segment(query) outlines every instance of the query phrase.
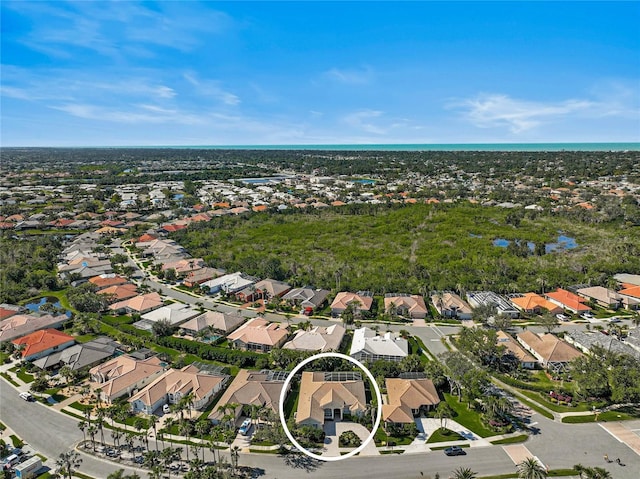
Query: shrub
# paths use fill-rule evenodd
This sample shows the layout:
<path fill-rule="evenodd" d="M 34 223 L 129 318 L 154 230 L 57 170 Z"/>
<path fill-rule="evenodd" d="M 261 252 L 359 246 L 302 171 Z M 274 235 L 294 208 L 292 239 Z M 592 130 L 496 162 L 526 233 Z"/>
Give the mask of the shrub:
<path fill-rule="evenodd" d="M 339 438 L 339 445 L 342 447 L 359 447 L 361 444 L 361 440 L 354 432 L 349 430 L 342 433 Z"/>

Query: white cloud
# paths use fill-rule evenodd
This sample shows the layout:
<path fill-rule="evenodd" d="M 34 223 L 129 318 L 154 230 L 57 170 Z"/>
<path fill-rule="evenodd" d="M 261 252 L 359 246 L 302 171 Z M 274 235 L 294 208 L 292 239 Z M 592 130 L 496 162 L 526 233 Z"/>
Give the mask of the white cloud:
<path fill-rule="evenodd" d="M 361 110 L 345 115 L 342 119 L 343 122 L 350 126 L 365 132 L 381 135 L 387 133 L 388 129 L 374 124 L 370 121 L 381 117 L 382 112 L 377 110 Z"/>
<path fill-rule="evenodd" d="M 157 49 L 169 48 L 180 51 L 188 51 L 206 43 L 206 37 L 227 31 L 233 24 L 233 20 L 225 13 L 212 9 L 210 5 L 191 2 L 159 2 L 154 7 L 132 2 L 55 2 L 47 4 L 40 2 L 8 2 L 7 6 L 16 10 L 30 21 L 31 31 L 22 41 L 28 47 L 54 57 L 71 58 L 75 55 L 73 49 L 90 50 L 104 56 L 122 59 L 129 55 L 147 57 L 162 54 Z"/>
<path fill-rule="evenodd" d="M 483 94 L 472 99 L 451 103 L 449 107 L 463 110 L 464 117 L 478 127 L 485 128 L 500 126 L 507 126 L 512 133 L 520 133 L 534 128 L 545 122 L 574 113 L 593 109 L 596 104 L 592 101 L 587 100 L 571 99 L 560 102 L 552 102 L 546 103 L 515 99 L 503 94 Z"/>
<path fill-rule="evenodd" d="M 240 104 L 241 102 L 240 98 L 235 94 L 225 90 L 220 86 L 220 82 L 212 80 L 200 80 L 195 73 L 191 72 L 183 73 L 183 76 L 195 89 L 198 94 L 216 99 L 226 105 L 233 106 Z"/>
<path fill-rule="evenodd" d="M 370 83 L 374 77 L 373 70 L 369 67 L 358 69 L 339 69 L 335 67 L 327 71 L 323 75 L 330 79 L 341 83 L 359 85 Z"/>

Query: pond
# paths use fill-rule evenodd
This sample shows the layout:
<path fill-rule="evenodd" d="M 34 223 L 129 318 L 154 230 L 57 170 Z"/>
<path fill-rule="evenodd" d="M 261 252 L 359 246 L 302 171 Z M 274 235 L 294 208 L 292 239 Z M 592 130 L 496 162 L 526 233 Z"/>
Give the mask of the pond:
<path fill-rule="evenodd" d="M 578 245 L 575 238 L 570 237 L 560 234 L 558 237 L 557 242 L 551 243 L 545 245 L 545 252 L 548 253 L 559 250 L 564 250 L 573 249 L 577 247 Z"/>
<path fill-rule="evenodd" d="M 559 251 L 573 249 L 577 247 L 578 245 L 575 238 L 569 237 L 562 234 L 558 236 L 557 242 L 545 244 L 545 253 L 550 253 L 555 251 Z M 493 241 L 493 245 L 499 247 L 506 248 L 512 241 L 502 238 L 498 238 Z M 535 243 L 528 241 L 527 244 L 528 247 L 531 251 L 535 251 Z"/>
<path fill-rule="evenodd" d="M 47 313 L 64 312 L 69 318 L 73 315 L 71 312 L 62 308 L 60 301 L 55 297 L 41 297 L 38 301 L 25 304 L 25 306 L 29 311 L 39 313 Z"/>

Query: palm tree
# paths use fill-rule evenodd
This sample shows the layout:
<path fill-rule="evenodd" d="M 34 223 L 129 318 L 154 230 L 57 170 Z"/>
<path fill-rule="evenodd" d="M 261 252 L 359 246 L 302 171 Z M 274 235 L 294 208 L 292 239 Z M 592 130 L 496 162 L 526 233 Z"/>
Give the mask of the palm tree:
<path fill-rule="evenodd" d="M 58 459 L 56 460 L 56 464 L 58 471 L 66 475 L 70 479 L 72 479 L 72 473 L 74 469 L 78 468 L 82 461 L 78 452 L 72 450 L 60 454 Z"/>
<path fill-rule="evenodd" d="M 83 420 L 81 420 L 77 425 L 78 428 L 82 431 L 83 435 L 83 443 L 86 442 L 86 436 L 87 422 Z"/>
<path fill-rule="evenodd" d="M 87 433 L 90 435 L 92 443 L 93 450 L 95 453 L 95 437 L 98 431 L 96 426 L 94 425 L 90 425 L 87 430 Z"/>
<path fill-rule="evenodd" d="M 588 468 L 579 463 L 579 464 L 574 465 L 573 468 L 579 475 L 580 479 L 584 478 L 583 477 L 583 475 L 587 470 Z"/>
<path fill-rule="evenodd" d="M 446 427 L 447 423 L 447 419 L 452 418 L 454 411 L 448 403 L 444 402 L 440 402 L 436 410 L 436 416 L 440 421 L 440 428 Z"/>
<path fill-rule="evenodd" d="M 532 457 L 527 457 L 527 458 L 518 464 L 517 463 L 518 478 L 523 479 L 546 479 L 548 476 L 546 469 L 536 458 Z"/>
<path fill-rule="evenodd" d="M 112 438 L 113 438 L 114 443 L 119 453 L 120 449 L 120 440 L 122 437 L 124 433 L 117 429 L 115 429 L 111 431 Z"/>
<path fill-rule="evenodd" d="M 154 433 L 155 440 L 156 450 L 158 450 L 157 426 L 158 420 L 159 420 L 157 416 L 153 414 L 148 418 L 148 419 L 150 427 L 153 429 Z"/>
<path fill-rule="evenodd" d="M 477 477 L 477 473 L 473 472 L 470 468 L 466 468 L 460 467 L 453 471 L 453 475 L 452 479 L 476 479 Z"/>
<path fill-rule="evenodd" d="M 98 408 L 97 413 L 97 417 L 95 422 L 98 429 L 100 433 L 101 439 L 101 444 L 104 445 L 104 409 L 102 408 Z"/>
<path fill-rule="evenodd" d="M 233 471 L 234 475 L 236 471 L 238 466 L 238 461 L 239 457 L 240 447 L 236 446 L 234 446 L 230 448 L 230 451 L 231 459 Z"/>
<path fill-rule="evenodd" d="M 611 479 L 612 477 L 611 473 L 603 468 L 599 467 L 595 467 L 591 468 L 588 468 L 588 473 L 587 478 L 590 479 Z"/>
<path fill-rule="evenodd" d="M 191 426 L 189 422 L 184 420 L 179 421 L 179 432 L 181 436 L 185 436 L 187 444 L 188 444 L 191 430 Z M 189 447 L 187 447 L 186 449 L 187 459 L 187 463 L 189 460 Z"/>
<path fill-rule="evenodd" d="M 204 438 L 205 434 L 209 431 L 210 425 L 207 420 L 198 420 L 195 425 L 195 430 L 201 440 L 200 445 L 202 452 L 202 460 L 204 463 Z"/>

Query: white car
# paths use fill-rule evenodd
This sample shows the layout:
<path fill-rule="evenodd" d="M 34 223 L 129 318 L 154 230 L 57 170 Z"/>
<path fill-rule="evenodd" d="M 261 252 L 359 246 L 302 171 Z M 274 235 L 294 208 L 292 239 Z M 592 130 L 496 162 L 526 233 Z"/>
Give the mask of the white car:
<path fill-rule="evenodd" d="M 584 319 L 589 320 L 594 319 L 594 317 L 591 313 L 587 312 L 586 312 L 581 315 L 581 317 Z"/>
<path fill-rule="evenodd" d="M 21 398 L 26 401 L 31 402 L 35 400 L 33 396 L 28 392 L 22 392 L 19 394 L 20 398 Z"/>
<path fill-rule="evenodd" d="M 563 314 L 560 313 L 556 315 L 556 318 L 561 321 L 569 321 L 570 318 L 567 316 Z"/>

